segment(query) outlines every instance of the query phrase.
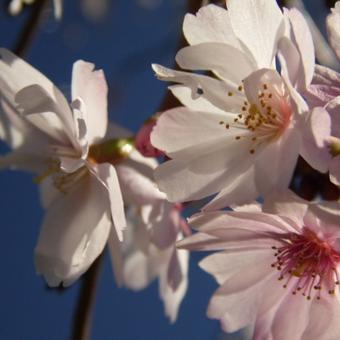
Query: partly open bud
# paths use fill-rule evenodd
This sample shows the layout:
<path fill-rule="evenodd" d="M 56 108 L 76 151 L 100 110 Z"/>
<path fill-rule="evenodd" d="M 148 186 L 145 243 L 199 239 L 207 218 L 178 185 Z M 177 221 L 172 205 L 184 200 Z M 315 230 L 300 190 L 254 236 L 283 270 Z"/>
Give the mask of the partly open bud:
<path fill-rule="evenodd" d="M 151 133 L 156 123 L 158 118 L 160 115 L 160 113 L 158 113 L 146 120 L 143 125 L 138 132 L 135 138 L 135 146 L 136 148 L 143 156 L 148 157 L 159 157 L 164 155 L 164 153 L 158 149 L 154 147 L 151 143 L 150 138 Z"/>

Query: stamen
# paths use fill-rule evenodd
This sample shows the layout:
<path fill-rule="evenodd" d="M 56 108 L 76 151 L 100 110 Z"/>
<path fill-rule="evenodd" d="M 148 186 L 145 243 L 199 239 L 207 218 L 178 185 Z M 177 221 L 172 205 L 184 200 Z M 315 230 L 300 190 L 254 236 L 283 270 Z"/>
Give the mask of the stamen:
<path fill-rule="evenodd" d="M 274 255 L 278 260 L 270 265 L 280 271 L 279 281 L 286 277 L 286 281 L 283 287 L 288 287 L 289 282 L 294 281 L 292 292 L 293 296 L 298 292 L 302 291 L 302 295 L 306 297 L 307 300 L 311 300 L 313 296 L 320 300 L 323 282 L 327 286 L 329 295 L 335 295 L 339 283 L 338 279 L 339 275 L 336 267 L 340 261 L 340 253 L 337 253 L 326 241 L 319 239 L 315 233 L 306 227 L 304 227 L 301 234 L 294 233 L 290 233 L 281 238 L 283 245 L 280 247 L 271 247 L 276 251 Z"/>

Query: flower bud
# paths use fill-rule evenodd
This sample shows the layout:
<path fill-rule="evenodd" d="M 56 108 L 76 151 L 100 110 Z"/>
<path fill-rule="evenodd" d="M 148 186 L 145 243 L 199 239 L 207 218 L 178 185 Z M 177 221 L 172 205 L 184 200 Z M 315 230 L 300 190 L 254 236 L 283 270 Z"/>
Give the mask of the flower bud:
<path fill-rule="evenodd" d="M 161 113 L 157 113 L 157 114 L 151 117 L 147 120 L 145 122 L 138 132 L 135 138 L 135 146 L 136 148 L 143 156 L 148 157 L 159 157 L 164 155 L 164 153 L 160 150 L 156 148 L 151 144 L 150 137 L 152 131 L 155 124 L 156 124 L 157 120 Z"/>

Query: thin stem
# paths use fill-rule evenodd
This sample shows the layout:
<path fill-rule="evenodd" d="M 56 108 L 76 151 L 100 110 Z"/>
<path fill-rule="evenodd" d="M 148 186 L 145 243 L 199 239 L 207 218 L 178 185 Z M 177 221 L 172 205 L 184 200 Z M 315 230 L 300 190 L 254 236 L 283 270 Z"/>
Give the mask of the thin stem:
<path fill-rule="evenodd" d="M 96 260 L 90 268 L 84 275 L 82 279 L 81 286 L 77 303 L 76 309 L 74 315 L 72 336 L 71 339 L 74 340 L 87 340 L 90 338 L 92 322 L 92 316 L 95 303 L 96 290 L 98 285 L 100 273 L 102 265 L 103 259 L 103 252 Z"/>
<path fill-rule="evenodd" d="M 42 16 L 43 11 L 48 0 L 37 0 L 32 6 L 30 15 L 27 21 L 24 25 L 19 36 L 19 38 L 15 45 L 13 49 L 14 53 L 19 56 L 23 56 L 27 51 L 39 26 Z"/>

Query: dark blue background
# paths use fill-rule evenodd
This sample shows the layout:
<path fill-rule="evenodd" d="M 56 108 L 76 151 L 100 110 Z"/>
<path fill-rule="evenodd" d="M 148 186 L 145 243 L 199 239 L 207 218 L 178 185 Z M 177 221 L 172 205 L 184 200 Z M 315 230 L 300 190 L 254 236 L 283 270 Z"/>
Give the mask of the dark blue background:
<path fill-rule="evenodd" d="M 94 62 L 98 68 L 104 69 L 110 88 L 110 118 L 135 131 L 146 118 L 156 111 L 165 93 L 166 84 L 156 80 L 150 67 L 151 61 L 172 67 L 185 7 L 185 0 L 158 0 L 159 5 L 151 9 L 141 6 L 141 0 L 122 0 L 108 1 L 110 5 L 105 17 L 97 23 L 86 18 L 80 10 L 81 1 L 65 1 L 64 15 L 60 23 L 55 22 L 51 8 L 44 13 L 44 20 L 26 56 L 27 60 L 59 86 L 66 95 L 69 91 L 72 63 L 78 59 Z M 33 254 L 43 213 L 39 203 L 37 188 L 29 174 L 5 171 L 0 174 L 1 241 L 0 246 L 1 272 L 0 291 L 0 339 L 19 340 L 59 340 L 68 339 L 71 327 L 72 315 L 78 293 L 79 283 L 62 292 L 47 289 L 42 278 L 36 275 L 33 263 Z M 92 339 L 142 340 L 188 340 L 223 339 L 218 322 L 206 319 L 205 312 L 208 301 L 216 286 L 215 282 L 197 267 L 197 263 L 201 255 L 193 254 L 190 268 L 189 289 L 175 325 L 170 325 L 163 313 L 163 307 L 158 295 L 157 282 L 138 294 L 115 287 L 108 256 L 106 256 L 99 286 L 93 323 Z M 27 17 L 27 11 L 14 19 L 0 11 L 0 45 L 12 48 Z M 305 1 L 310 9 L 315 11 L 315 1 Z M 317 11 L 321 17 L 327 12 Z M 5 147 L 1 145 L 1 151 L 6 151 Z"/>

